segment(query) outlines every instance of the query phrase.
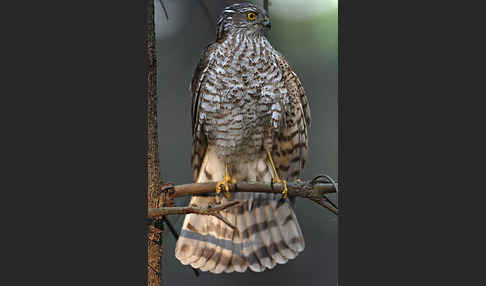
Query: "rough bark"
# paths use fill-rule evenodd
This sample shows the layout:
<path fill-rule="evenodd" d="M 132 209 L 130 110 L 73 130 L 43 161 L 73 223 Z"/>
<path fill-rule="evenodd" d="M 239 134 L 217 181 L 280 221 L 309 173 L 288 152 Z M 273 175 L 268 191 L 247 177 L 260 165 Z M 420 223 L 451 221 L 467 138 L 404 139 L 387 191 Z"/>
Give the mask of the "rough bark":
<path fill-rule="evenodd" d="M 287 183 L 288 193 L 288 197 L 300 197 L 309 199 L 337 215 L 339 214 L 339 209 L 333 202 L 326 197 L 326 194 L 338 192 L 338 185 L 334 181 L 326 182 L 319 179 L 322 175 L 312 180 L 307 181 L 291 182 Z M 214 193 L 216 188 L 217 182 L 206 182 L 204 183 L 197 183 L 180 185 L 174 186 L 170 184 L 161 185 L 161 191 L 164 195 L 166 200 L 173 200 L 174 198 L 188 196 Z M 193 213 L 211 215 L 215 216 L 219 218 L 219 207 L 230 207 L 234 205 L 224 206 L 215 206 L 217 205 L 206 208 L 194 208 L 193 206 L 181 207 L 175 207 L 149 208 L 148 217 L 150 218 L 159 217 L 163 215 L 184 214 Z M 231 189 L 230 193 L 239 192 L 253 192 L 276 193 L 282 193 L 283 189 L 283 185 L 279 183 L 274 184 L 270 183 L 254 182 L 238 182 L 235 186 L 231 185 Z M 223 221 L 228 224 L 224 219 Z"/>
<path fill-rule="evenodd" d="M 147 112 L 147 132 L 148 138 L 147 161 L 148 183 L 147 197 L 148 201 L 148 208 L 157 208 L 164 207 L 164 196 L 160 196 L 160 186 L 162 182 L 159 167 L 158 145 L 157 122 L 156 72 L 157 64 L 156 60 L 155 41 L 154 10 L 154 0 L 148 0 L 146 8 L 146 34 L 145 41 L 148 67 L 147 72 L 147 79 L 148 83 L 147 96 L 148 109 Z M 147 248 L 148 252 L 147 271 L 147 286 L 161 286 L 161 264 L 163 233 L 162 224 L 156 225 L 152 224 L 148 226 L 147 235 Z"/>

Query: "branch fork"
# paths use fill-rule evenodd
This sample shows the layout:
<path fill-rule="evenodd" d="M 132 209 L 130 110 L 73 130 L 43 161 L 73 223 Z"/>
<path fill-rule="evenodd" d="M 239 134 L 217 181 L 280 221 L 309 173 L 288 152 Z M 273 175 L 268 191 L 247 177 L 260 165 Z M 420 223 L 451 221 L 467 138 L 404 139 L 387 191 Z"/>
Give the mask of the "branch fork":
<path fill-rule="evenodd" d="M 210 205 L 206 207 L 189 206 L 187 207 L 171 207 L 153 208 L 149 209 L 148 216 L 150 218 L 158 217 L 173 214 L 191 214 L 189 213 L 204 215 L 210 215 L 215 217 L 221 220 L 227 225 L 233 229 L 237 228 L 230 222 L 219 213 L 223 210 L 237 205 L 241 203 L 238 201 L 233 201 L 228 203 L 216 205 Z"/>
<path fill-rule="evenodd" d="M 326 196 L 326 194 L 338 192 L 337 184 L 327 175 L 316 176 L 313 180 L 306 181 L 287 182 L 288 196 L 293 197 L 301 197 L 309 199 L 337 215 L 339 214 L 338 207 L 330 200 Z M 239 204 L 238 200 L 232 202 L 220 205 L 210 205 L 206 207 L 191 206 L 183 207 L 172 207 L 150 208 L 148 212 L 148 218 L 161 217 L 161 216 L 177 214 L 189 214 L 191 213 L 203 215 L 210 215 L 216 217 L 233 229 L 236 227 L 220 214 L 221 211 Z M 161 195 L 165 195 L 166 200 L 172 201 L 174 198 L 188 196 L 214 193 L 216 188 L 217 182 L 207 182 L 205 183 L 199 183 L 178 185 L 168 184 L 162 185 L 160 189 Z M 281 193 L 284 186 L 280 183 L 242 182 L 238 182 L 231 192 L 250 192 Z"/>

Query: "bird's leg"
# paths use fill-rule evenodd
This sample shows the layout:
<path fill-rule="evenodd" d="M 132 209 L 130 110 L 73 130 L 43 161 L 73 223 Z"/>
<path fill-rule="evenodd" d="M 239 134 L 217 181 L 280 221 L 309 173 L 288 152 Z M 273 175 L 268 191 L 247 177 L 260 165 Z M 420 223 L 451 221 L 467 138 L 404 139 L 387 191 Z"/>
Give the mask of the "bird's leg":
<path fill-rule="evenodd" d="M 286 180 L 281 180 L 279 177 L 272 159 L 271 154 L 268 149 L 269 148 L 265 148 L 271 165 L 272 167 L 273 174 L 273 178 L 274 182 L 278 183 L 282 183 L 283 187 L 283 192 L 282 190 L 283 198 L 286 199 L 288 195 L 287 183 Z"/>
<path fill-rule="evenodd" d="M 217 183 L 216 190 L 216 194 L 219 194 L 223 189 L 225 190 L 225 194 L 227 198 L 230 198 L 230 191 L 228 183 L 230 183 L 234 186 L 236 184 L 236 180 L 233 178 L 229 176 L 228 167 L 227 163 L 225 163 L 225 174 L 223 180 L 222 180 Z"/>

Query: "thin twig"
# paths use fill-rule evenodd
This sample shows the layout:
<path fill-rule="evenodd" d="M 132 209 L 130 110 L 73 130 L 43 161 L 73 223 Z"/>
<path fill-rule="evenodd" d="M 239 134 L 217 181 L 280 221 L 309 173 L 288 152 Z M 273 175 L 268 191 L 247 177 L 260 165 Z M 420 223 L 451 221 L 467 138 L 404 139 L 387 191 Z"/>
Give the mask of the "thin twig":
<path fill-rule="evenodd" d="M 162 7 L 164 12 L 167 19 L 168 21 L 169 19 L 169 18 L 167 10 L 162 0 L 159 0 L 160 3 Z"/>
<path fill-rule="evenodd" d="M 179 235 L 171 223 L 165 215 L 164 217 L 163 215 L 162 220 L 168 227 L 175 239 L 176 240 L 178 240 L 179 236 Z"/>
<path fill-rule="evenodd" d="M 219 205 L 210 205 L 206 207 L 189 206 L 187 207 L 171 207 L 153 208 L 149 208 L 148 213 L 148 217 L 151 218 L 161 216 L 176 214 L 191 214 L 191 213 L 203 215 L 210 215 L 215 217 L 219 219 L 233 229 L 236 229 L 236 227 L 219 213 L 219 212 L 228 208 L 236 205 L 240 203 L 239 201 L 233 201 L 228 203 Z"/>
<path fill-rule="evenodd" d="M 337 183 L 328 175 L 324 174 L 316 177 L 311 181 L 311 184 L 324 183 L 329 183 L 333 184 L 337 194 L 339 192 Z M 332 211 L 339 209 L 338 208 L 329 198 L 324 195 L 323 198 L 333 209 Z"/>

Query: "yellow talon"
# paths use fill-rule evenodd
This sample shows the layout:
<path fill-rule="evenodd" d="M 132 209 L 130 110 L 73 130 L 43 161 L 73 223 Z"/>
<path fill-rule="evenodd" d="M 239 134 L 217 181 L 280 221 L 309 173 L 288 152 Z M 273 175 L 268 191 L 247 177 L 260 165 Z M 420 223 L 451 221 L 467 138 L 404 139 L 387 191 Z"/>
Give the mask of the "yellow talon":
<path fill-rule="evenodd" d="M 229 184 L 227 183 L 231 183 L 234 186 L 236 184 L 236 180 L 234 178 L 230 177 L 228 171 L 227 164 L 225 164 L 225 174 L 223 180 L 222 180 L 217 183 L 216 190 L 216 194 L 218 194 L 224 189 L 226 197 L 229 198 L 230 198 L 230 191 Z"/>
<path fill-rule="evenodd" d="M 283 194 L 283 198 L 286 199 L 288 195 L 287 183 L 286 180 L 280 180 L 277 176 L 277 180 L 276 178 L 275 182 L 280 183 L 284 184 L 283 185 L 283 189 L 282 194 Z"/>
<path fill-rule="evenodd" d="M 272 166 L 274 181 L 276 183 L 282 183 L 283 187 L 283 192 L 282 190 L 283 198 L 286 199 L 288 195 L 287 183 L 286 180 L 281 180 L 279 177 L 274 164 L 270 153 L 268 149 L 265 148 L 271 165 Z"/>

